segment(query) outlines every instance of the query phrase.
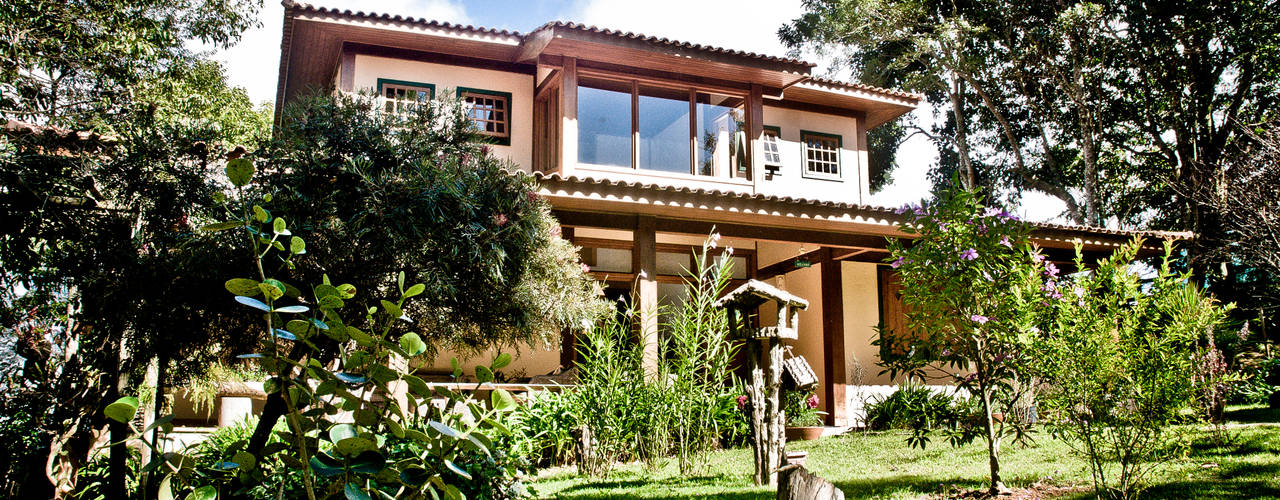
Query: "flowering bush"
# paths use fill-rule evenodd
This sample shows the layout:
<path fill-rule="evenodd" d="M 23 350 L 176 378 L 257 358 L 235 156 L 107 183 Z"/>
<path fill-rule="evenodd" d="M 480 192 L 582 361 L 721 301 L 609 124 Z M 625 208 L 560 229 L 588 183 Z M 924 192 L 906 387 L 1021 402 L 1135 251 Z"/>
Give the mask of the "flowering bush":
<path fill-rule="evenodd" d="M 1226 362 L 1212 342 L 1214 329 L 1222 322 L 1231 306 L 1223 307 L 1197 289 L 1186 276 L 1170 272 L 1170 245 L 1166 243 L 1163 265 L 1151 280 L 1145 281 L 1132 270 L 1141 242 L 1135 241 L 1100 262 L 1090 272 L 1077 275 L 1061 286 L 1070 290 L 1066 300 L 1052 301 L 1053 323 L 1048 335 L 1040 336 L 1039 344 L 1047 389 L 1037 402 L 1054 432 L 1089 461 L 1098 495 L 1110 498 L 1135 498 L 1141 491 L 1144 479 L 1179 449 L 1179 440 L 1170 439 L 1169 427 L 1191 416 L 1212 417 L 1202 410 L 1221 403 Z"/>
<path fill-rule="evenodd" d="M 953 446 L 971 441 L 981 435 L 988 445 L 992 490 L 1003 489 L 999 469 L 999 449 L 1003 435 L 1022 436 L 1022 423 L 1002 417 L 1025 405 L 1033 374 L 1031 348 L 1045 301 L 1060 297 L 1056 267 L 1043 259 L 1027 241 L 1028 227 L 1001 208 L 984 206 L 976 194 L 956 189 L 923 206 L 905 206 L 898 212 L 906 218 L 900 230 L 915 237 L 911 240 L 891 239 L 891 266 L 899 272 L 908 327 L 917 334 L 881 330 L 880 343 L 906 355 L 882 361 L 893 377 L 904 373 L 917 380 L 945 372 L 958 387 L 980 400 L 983 411 L 982 425 L 956 428 L 948 431 Z M 913 445 L 926 446 L 928 428 L 919 428 L 910 440 Z"/>
<path fill-rule="evenodd" d="M 786 391 L 783 404 L 787 427 L 810 427 L 823 425 L 822 418 L 826 413 L 817 410 L 820 403 L 818 396 L 811 390 L 808 391 Z"/>

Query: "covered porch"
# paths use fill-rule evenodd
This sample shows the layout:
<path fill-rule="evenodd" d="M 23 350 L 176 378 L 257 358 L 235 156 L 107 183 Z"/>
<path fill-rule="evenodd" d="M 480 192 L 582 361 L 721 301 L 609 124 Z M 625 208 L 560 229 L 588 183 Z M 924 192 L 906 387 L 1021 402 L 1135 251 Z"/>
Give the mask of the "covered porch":
<path fill-rule="evenodd" d="M 886 263 L 886 237 L 906 236 L 896 228 L 902 218 L 889 208 L 699 189 L 668 187 L 646 183 L 537 173 L 541 195 L 549 201 L 563 228 L 563 236 L 582 248 L 584 261 L 612 299 L 628 293 L 638 300 L 646 358 L 656 364 L 660 331 L 652 305 L 681 301 L 682 266 L 689 267 L 691 254 L 712 231 L 721 235 L 719 250 L 734 247 L 735 280 L 760 279 L 809 300 L 811 306 L 801 313 L 799 339 L 789 342 L 793 355 L 804 356 L 820 379 L 817 393 L 829 426 L 843 427 L 859 423 L 863 401 L 891 390 L 895 382 L 879 372 L 879 347 L 872 344 L 878 325 L 900 323 L 903 316 L 892 271 Z M 1048 257 L 1069 269 L 1077 242 L 1090 258 L 1102 256 L 1135 237 L 1181 236 L 1040 224 L 1035 227 L 1034 238 Z M 565 334 L 560 352 L 560 366 L 572 366 L 575 352 L 572 335 Z M 1159 242 L 1149 241 L 1146 252 L 1158 252 Z M 761 311 L 761 317 L 770 317 L 773 311 Z"/>

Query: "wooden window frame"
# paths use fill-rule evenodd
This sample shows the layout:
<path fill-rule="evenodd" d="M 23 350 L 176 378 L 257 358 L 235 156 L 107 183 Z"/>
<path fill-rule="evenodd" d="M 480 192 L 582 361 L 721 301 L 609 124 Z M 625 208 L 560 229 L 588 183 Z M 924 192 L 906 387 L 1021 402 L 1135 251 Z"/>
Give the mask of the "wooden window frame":
<path fill-rule="evenodd" d="M 484 89 L 465 87 L 458 87 L 456 90 L 456 95 L 460 100 L 464 98 L 466 94 L 470 94 L 483 97 L 496 97 L 504 99 L 506 103 L 504 125 L 506 129 L 506 135 L 504 136 L 484 131 L 475 131 L 479 134 L 492 140 L 495 145 L 509 146 L 511 142 L 513 121 L 512 117 L 513 99 L 511 92 L 496 91 Z"/>
<path fill-rule="evenodd" d="M 686 83 L 665 81 L 660 79 L 631 77 L 590 70 L 578 69 L 578 80 L 575 87 L 600 88 L 590 85 L 584 85 L 581 80 L 583 76 L 590 80 L 604 80 L 629 85 L 631 96 L 631 167 L 620 167 L 587 163 L 579 164 L 603 168 L 626 168 L 638 172 L 655 172 L 661 174 L 673 174 L 673 172 L 640 168 L 638 154 L 639 124 L 639 93 L 641 85 L 688 92 L 689 118 L 689 143 L 690 151 L 689 168 L 686 174 L 675 173 L 675 175 L 686 175 L 692 178 L 726 180 L 743 179 L 735 174 L 736 170 L 732 165 L 727 172 L 717 172 L 710 175 L 698 174 L 697 156 L 695 152 L 697 145 L 697 93 L 714 94 L 743 99 L 744 130 L 749 130 L 751 124 L 746 122 L 746 109 L 750 99 L 749 91 L 728 89 L 719 87 L 705 87 Z M 746 159 L 749 172 L 751 160 L 748 154 Z"/>
<path fill-rule="evenodd" d="M 384 91 L 386 86 L 392 86 L 398 88 L 403 88 L 407 90 L 424 89 L 429 93 L 428 101 L 435 98 L 436 94 L 436 88 L 434 84 L 430 83 L 401 80 L 382 78 L 376 80 L 377 95 L 379 100 L 379 111 L 385 113 L 385 104 L 387 100 Z M 403 112 L 393 112 L 399 115 Z"/>
<path fill-rule="evenodd" d="M 781 170 L 784 165 L 782 157 L 781 139 L 781 128 L 777 126 L 763 125 L 760 141 L 761 143 L 761 164 L 771 176 L 776 176 L 781 175 Z M 776 150 L 772 154 L 776 155 L 778 160 L 775 164 L 768 161 L 768 157 L 771 153 L 765 149 L 771 141 L 764 138 L 771 136 L 776 139 L 772 142 Z"/>
<path fill-rule="evenodd" d="M 801 156 L 801 173 L 804 178 L 839 182 L 843 182 L 843 166 L 842 162 L 843 150 L 843 140 L 841 135 L 828 133 L 805 130 L 800 130 Z M 834 150 L 835 156 L 835 173 L 815 172 L 811 171 L 809 167 L 809 145 L 806 139 L 811 136 L 819 138 L 830 139 L 834 139 L 836 146 Z"/>

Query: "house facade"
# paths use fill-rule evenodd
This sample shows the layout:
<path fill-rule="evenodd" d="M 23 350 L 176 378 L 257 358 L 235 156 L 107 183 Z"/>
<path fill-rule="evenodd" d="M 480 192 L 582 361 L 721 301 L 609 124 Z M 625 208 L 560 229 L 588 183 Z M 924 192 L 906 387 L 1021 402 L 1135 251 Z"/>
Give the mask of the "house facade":
<path fill-rule="evenodd" d="M 682 269 L 691 266 L 691 253 L 713 230 L 722 236 L 719 248 L 733 247 L 734 280 L 759 279 L 806 299 L 811 305 L 801 313 L 799 339 L 791 342 L 792 354 L 805 357 L 819 377 L 819 399 L 831 425 L 850 425 L 867 387 L 892 384 L 877 366 L 879 347 L 872 345 L 879 324 L 902 326 L 902 310 L 893 276 L 886 264 L 886 237 L 902 236 L 894 210 L 869 205 L 867 132 L 912 110 L 923 100 L 919 95 L 814 77 L 811 63 L 555 21 L 525 34 L 397 16 L 329 9 L 286 0 L 276 117 L 286 103 L 305 92 L 376 92 L 383 112 L 400 112 L 423 98 L 448 94 L 464 100 L 479 132 L 491 139 L 494 153 L 535 177 L 563 227 L 562 235 L 582 248 L 583 259 L 611 297 L 633 295 L 640 309 L 682 301 Z M 1108 252 L 1139 234 L 1133 232 L 1039 224 L 1033 237 L 1053 259 L 1069 262 L 1078 242 L 1090 253 Z M 505 374 L 515 380 L 553 373 L 573 363 L 573 337 L 567 333 L 559 346 L 525 346 Z M 643 343 L 654 360 L 661 332 L 656 315 L 644 314 Z M 449 357 L 427 370 L 447 371 Z"/>

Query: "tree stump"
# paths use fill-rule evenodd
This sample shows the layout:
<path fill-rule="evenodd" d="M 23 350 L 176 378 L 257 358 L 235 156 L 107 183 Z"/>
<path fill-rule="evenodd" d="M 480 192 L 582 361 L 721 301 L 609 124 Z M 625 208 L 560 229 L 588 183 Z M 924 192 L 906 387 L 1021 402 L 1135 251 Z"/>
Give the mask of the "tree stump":
<path fill-rule="evenodd" d="M 777 500 L 844 500 L 844 494 L 832 483 L 808 472 L 804 467 L 793 465 L 788 465 L 779 470 L 780 480 L 777 491 Z"/>

